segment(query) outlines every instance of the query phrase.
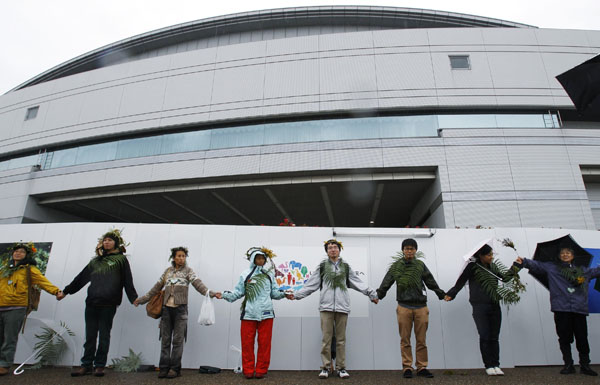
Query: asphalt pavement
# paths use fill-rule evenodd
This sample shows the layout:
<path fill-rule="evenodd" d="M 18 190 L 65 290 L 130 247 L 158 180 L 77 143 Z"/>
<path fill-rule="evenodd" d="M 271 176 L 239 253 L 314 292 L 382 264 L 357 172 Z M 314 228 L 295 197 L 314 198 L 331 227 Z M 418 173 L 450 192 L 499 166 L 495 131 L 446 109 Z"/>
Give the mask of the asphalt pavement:
<path fill-rule="evenodd" d="M 225 370 L 218 374 L 200 374 L 194 370 L 182 370 L 182 376 L 174 379 L 157 379 L 157 372 L 129 373 L 120 373 L 107 369 L 104 377 L 87 376 L 75 378 L 70 376 L 71 369 L 63 367 L 34 370 L 27 370 L 22 374 L 18 376 L 11 374 L 0 378 L 0 384 L 36 385 L 47 384 L 109 384 L 113 385 L 122 384 L 159 384 L 163 385 L 172 384 L 220 384 L 224 385 L 235 384 L 275 384 L 279 385 L 296 384 L 302 385 L 313 384 L 341 384 L 348 385 L 352 384 L 369 385 L 400 384 L 458 384 L 462 385 L 477 384 L 517 384 L 521 385 L 538 384 L 543 385 L 562 384 L 600 384 L 600 377 L 592 377 L 580 374 L 578 369 L 578 374 L 564 375 L 559 374 L 560 367 L 554 366 L 542 367 L 519 367 L 511 369 L 503 369 L 506 376 L 488 377 L 482 369 L 431 370 L 435 377 L 431 379 L 417 377 L 410 379 L 403 379 L 401 371 L 349 371 L 351 376 L 347 380 L 333 377 L 322 381 L 318 377 L 318 370 L 310 371 L 270 371 L 264 379 L 259 380 L 255 379 L 247 380 L 240 374 L 235 374 L 230 370 Z M 591 365 L 596 372 L 600 371 L 600 365 Z"/>

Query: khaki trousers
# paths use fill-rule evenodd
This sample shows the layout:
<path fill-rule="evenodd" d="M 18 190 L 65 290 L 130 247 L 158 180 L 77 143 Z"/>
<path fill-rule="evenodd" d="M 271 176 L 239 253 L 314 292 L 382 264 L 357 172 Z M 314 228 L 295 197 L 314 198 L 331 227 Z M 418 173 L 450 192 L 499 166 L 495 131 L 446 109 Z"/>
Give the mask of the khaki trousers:
<path fill-rule="evenodd" d="M 416 309 L 409 309 L 402 306 L 398 305 L 397 310 L 397 317 L 399 328 L 399 332 L 401 340 L 401 350 L 403 370 L 412 369 L 413 355 L 412 357 L 411 336 L 414 323 L 416 345 L 416 367 L 418 371 L 428 366 L 428 356 L 426 342 L 426 334 L 428 327 L 428 318 L 429 312 L 427 306 Z"/>
<path fill-rule="evenodd" d="M 345 313 L 324 311 L 320 313 L 322 336 L 322 346 L 321 353 L 322 365 L 321 369 L 325 369 L 329 370 L 331 366 L 331 344 L 335 326 L 336 350 L 336 370 L 345 369 L 345 338 L 348 315 Z"/>

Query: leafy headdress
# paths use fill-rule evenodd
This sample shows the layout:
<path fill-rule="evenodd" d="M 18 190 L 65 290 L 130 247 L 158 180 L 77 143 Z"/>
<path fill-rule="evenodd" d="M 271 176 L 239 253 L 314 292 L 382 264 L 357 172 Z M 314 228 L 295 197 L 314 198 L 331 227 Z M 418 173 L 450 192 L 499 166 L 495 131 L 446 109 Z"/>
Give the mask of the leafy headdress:
<path fill-rule="evenodd" d="M 261 247 L 252 247 L 248 249 L 245 255 L 248 261 L 253 262 L 255 257 L 258 255 L 264 255 L 266 260 L 265 263 L 265 267 L 267 266 L 267 262 L 270 265 L 269 268 L 264 268 L 262 269 L 269 272 L 274 270 L 275 266 L 272 259 L 277 256 L 272 250 L 263 246 Z"/>
<path fill-rule="evenodd" d="M 343 249 L 343 245 L 342 242 L 334 238 L 324 241 L 324 248 L 327 253 L 327 248 L 328 244 L 337 244 L 340 251 Z"/>
<path fill-rule="evenodd" d="M 14 252 L 18 249 L 24 249 L 26 252 L 26 257 L 20 262 L 21 266 L 23 264 L 37 265 L 34 256 L 38 251 L 38 250 L 33 242 L 25 242 L 27 243 L 21 241 L 16 243 L 7 249 L 0 257 L 0 269 L 2 272 L 2 276 L 5 277 L 9 276 L 17 269 L 18 265 L 12 258 Z"/>
<path fill-rule="evenodd" d="M 92 273 L 106 273 L 122 266 L 125 262 L 126 258 L 125 256 L 126 248 L 129 244 L 125 242 L 122 236 L 122 230 L 116 229 L 112 229 L 104 234 L 102 237 L 98 238 L 98 244 L 95 251 L 96 256 L 88 263 Z M 115 247 L 120 253 L 108 254 L 104 255 L 103 240 L 109 238 L 115 241 Z"/>
<path fill-rule="evenodd" d="M 249 261 L 254 262 L 257 255 L 264 255 L 266 260 L 260 274 L 249 275 L 244 284 L 245 286 L 245 296 L 241 306 L 241 311 L 244 311 L 247 301 L 253 302 L 258 297 L 265 286 L 265 282 L 271 282 L 271 278 L 269 275 L 274 273 L 275 269 L 275 265 L 272 259 L 277 256 L 272 250 L 263 246 L 261 247 L 252 247 L 248 249 L 245 255 Z M 267 269 L 267 262 L 270 265 Z"/>
<path fill-rule="evenodd" d="M 103 241 L 105 238 L 109 238 L 115 241 L 115 249 L 118 249 L 123 255 L 126 251 L 126 246 L 129 246 L 129 243 L 126 243 L 122 236 L 123 229 L 112 229 L 101 236 L 103 237 L 98 238 L 98 243 L 95 250 L 96 256 L 103 256 Z"/>

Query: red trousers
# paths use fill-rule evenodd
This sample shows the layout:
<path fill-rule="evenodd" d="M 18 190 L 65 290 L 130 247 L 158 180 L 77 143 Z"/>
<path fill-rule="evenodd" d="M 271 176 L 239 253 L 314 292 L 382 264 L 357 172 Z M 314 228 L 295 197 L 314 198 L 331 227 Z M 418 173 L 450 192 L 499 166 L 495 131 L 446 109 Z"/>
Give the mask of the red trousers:
<path fill-rule="evenodd" d="M 271 346 L 273 319 L 271 318 L 261 321 L 241 320 L 241 330 L 242 360 L 243 372 L 245 376 L 252 376 L 255 371 L 257 375 L 266 375 L 270 364 Z M 254 343 L 258 331 L 258 348 L 256 362 L 255 366 Z"/>

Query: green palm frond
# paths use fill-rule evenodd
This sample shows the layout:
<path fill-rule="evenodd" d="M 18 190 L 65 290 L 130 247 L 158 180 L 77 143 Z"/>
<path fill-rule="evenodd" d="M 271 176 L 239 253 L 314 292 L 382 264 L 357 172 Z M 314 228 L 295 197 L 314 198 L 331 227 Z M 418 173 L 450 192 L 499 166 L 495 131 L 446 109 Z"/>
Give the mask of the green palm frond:
<path fill-rule="evenodd" d="M 251 302 L 258 298 L 261 292 L 265 291 L 268 286 L 270 291 L 270 280 L 268 274 L 269 270 L 266 271 L 268 272 L 262 271 L 259 273 L 252 276 L 245 284 L 245 292 L 244 299 L 240 307 L 240 311 L 244 311 L 247 302 Z"/>
<path fill-rule="evenodd" d="M 572 284 L 576 286 L 582 285 L 585 281 L 585 277 L 584 272 L 582 268 L 578 266 L 570 266 L 572 267 L 567 266 L 560 269 L 560 274 Z"/>
<path fill-rule="evenodd" d="M 343 261 L 341 264 L 341 268 L 336 272 L 333 267 L 333 263 L 329 263 L 327 259 L 326 259 L 321 262 L 320 267 L 320 273 L 322 278 L 322 282 L 328 286 L 334 289 L 339 289 L 345 292 L 348 290 L 346 283 L 347 278 L 349 275 L 349 265 Z"/>
<path fill-rule="evenodd" d="M 38 335 L 37 333 L 34 337 L 38 340 L 34 346 L 34 350 L 37 350 L 35 357 L 38 360 L 36 364 L 32 365 L 30 369 L 38 369 L 45 365 L 55 365 L 59 360 L 67 347 L 66 340 L 53 329 L 48 327 L 42 327 L 42 333 Z M 59 325 L 71 336 L 75 335 L 67 326 L 62 320 Z"/>
<path fill-rule="evenodd" d="M 112 359 L 112 365 L 114 370 L 118 372 L 124 372 L 128 373 L 137 371 L 137 369 L 141 366 L 143 358 L 141 353 L 136 353 L 129 347 L 129 354 L 116 359 Z"/>
<path fill-rule="evenodd" d="M 508 305 L 512 305 L 517 303 L 521 300 L 519 293 L 523 292 L 527 289 L 520 280 L 518 273 L 519 269 L 513 266 L 509 269 L 498 260 L 493 260 L 488 269 L 477 262 L 474 266 L 474 277 L 481 287 L 484 292 L 491 298 L 494 303 L 502 303 Z"/>
<path fill-rule="evenodd" d="M 396 257 L 393 257 L 393 261 L 390 265 L 389 270 L 396 282 L 398 290 L 418 289 L 422 288 L 422 277 L 424 270 L 424 263 L 420 259 L 424 258 L 424 254 L 421 252 L 417 252 L 414 259 L 410 260 L 406 260 L 402 252 L 398 252 Z"/>
<path fill-rule="evenodd" d="M 94 257 L 89 263 L 89 266 L 92 274 L 103 274 L 114 270 L 119 269 L 124 265 L 126 258 L 123 254 L 109 254 L 105 256 Z"/>

